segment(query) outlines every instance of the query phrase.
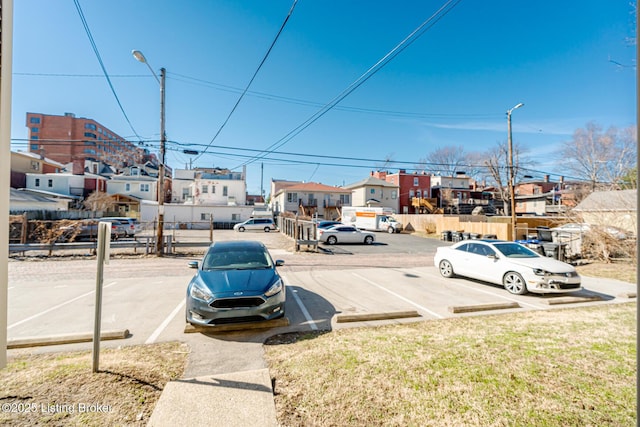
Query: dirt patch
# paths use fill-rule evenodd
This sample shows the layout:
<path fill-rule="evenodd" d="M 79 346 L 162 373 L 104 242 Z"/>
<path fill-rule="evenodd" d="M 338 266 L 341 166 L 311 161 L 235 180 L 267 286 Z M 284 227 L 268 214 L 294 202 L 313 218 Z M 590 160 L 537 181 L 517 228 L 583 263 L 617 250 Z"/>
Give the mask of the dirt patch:
<path fill-rule="evenodd" d="M 92 353 L 88 352 L 24 355 L 10 357 L 6 368 L 0 371 L 0 424 L 16 426 L 49 425 L 53 426 L 84 425 L 116 425 L 141 426 L 146 425 L 166 383 L 171 380 L 181 377 L 184 371 L 189 350 L 184 344 L 174 342 L 141 346 L 134 346 L 102 350 L 100 354 L 99 372 L 92 373 Z"/>

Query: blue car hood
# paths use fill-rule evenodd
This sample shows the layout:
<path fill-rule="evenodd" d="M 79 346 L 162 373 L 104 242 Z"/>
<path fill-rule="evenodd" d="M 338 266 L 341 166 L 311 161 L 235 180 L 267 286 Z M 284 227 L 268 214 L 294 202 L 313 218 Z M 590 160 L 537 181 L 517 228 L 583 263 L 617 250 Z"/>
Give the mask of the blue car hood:
<path fill-rule="evenodd" d="M 215 295 L 238 292 L 243 292 L 253 294 L 263 294 L 279 277 L 273 268 L 266 269 L 222 270 L 200 271 L 198 275 L 201 282 Z"/>

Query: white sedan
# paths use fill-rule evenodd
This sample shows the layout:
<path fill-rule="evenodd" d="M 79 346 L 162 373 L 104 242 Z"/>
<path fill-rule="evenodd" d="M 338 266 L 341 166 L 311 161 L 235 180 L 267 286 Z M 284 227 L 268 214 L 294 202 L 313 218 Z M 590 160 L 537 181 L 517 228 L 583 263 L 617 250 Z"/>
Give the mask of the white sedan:
<path fill-rule="evenodd" d="M 518 243 L 495 240 L 465 240 L 450 246 L 438 247 L 434 259 L 434 265 L 437 266 L 442 276 L 449 278 L 457 275 L 501 285 L 510 293 L 522 295 L 528 292 L 537 293 L 561 293 L 579 291 L 581 287 L 581 278 L 573 266 L 549 257 L 545 257 Z"/>
<path fill-rule="evenodd" d="M 353 243 L 372 244 L 375 240 L 375 236 L 373 233 L 361 231 L 355 227 L 347 225 L 338 225 L 324 229 L 318 229 L 318 240 L 331 245 L 338 243 Z"/>

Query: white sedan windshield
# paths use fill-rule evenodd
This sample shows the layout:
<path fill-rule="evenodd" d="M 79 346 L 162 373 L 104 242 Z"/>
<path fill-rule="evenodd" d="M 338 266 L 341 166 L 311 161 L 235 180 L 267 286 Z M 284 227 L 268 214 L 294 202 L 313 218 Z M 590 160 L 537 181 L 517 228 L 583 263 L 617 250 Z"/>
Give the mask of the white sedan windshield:
<path fill-rule="evenodd" d="M 539 254 L 533 251 L 526 247 L 516 243 L 502 243 L 500 244 L 494 244 L 495 248 L 505 256 L 508 258 L 536 258 L 540 256 Z"/>

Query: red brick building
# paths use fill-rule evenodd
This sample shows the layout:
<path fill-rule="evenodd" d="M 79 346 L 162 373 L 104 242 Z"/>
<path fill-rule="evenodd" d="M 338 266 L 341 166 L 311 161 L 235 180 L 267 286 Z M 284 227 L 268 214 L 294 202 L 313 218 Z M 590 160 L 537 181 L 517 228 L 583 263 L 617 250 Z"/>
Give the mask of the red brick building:
<path fill-rule="evenodd" d="M 51 115 L 36 113 L 27 113 L 26 120 L 26 125 L 29 129 L 29 151 L 64 164 L 86 159 L 103 162 L 119 169 L 125 166 L 143 163 L 148 160 L 157 163 L 156 157 L 147 150 L 136 146 L 94 120 L 85 118 L 78 118 L 72 113 L 66 113 L 62 116 Z"/>
<path fill-rule="evenodd" d="M 373 177 L 387 181 L 399 187 L 399 193 L 398 197 L 399 201 L 398 213 L 402 214 L 415 213 L 415 208 L 412 207 L 412 197 L 427 198 L 431 197 L 431 176 L 423 173 L 418 173 L 408 174 L 405 169 L 401 169 L 396 173 L 391 173 L 379 171 L 375 171 L 371 173 Z"/>

